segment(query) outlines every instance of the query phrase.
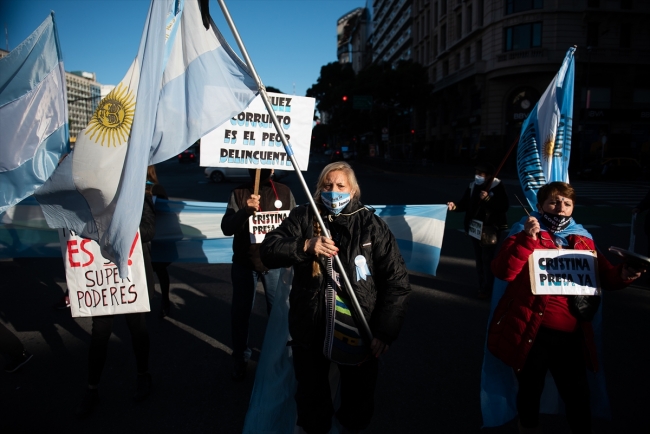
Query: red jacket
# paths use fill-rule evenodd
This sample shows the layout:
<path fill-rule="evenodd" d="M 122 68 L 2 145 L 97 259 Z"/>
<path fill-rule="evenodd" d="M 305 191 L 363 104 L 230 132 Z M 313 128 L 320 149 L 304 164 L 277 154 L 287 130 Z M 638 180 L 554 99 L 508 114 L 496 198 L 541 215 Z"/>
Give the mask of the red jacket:
<path fill-rule="evenodd" d="M 495 277 L 509 282 L 505 292 L 495 309 L 489 329 L 487 342 L 488 348 L 493 354 L 518 372 L 522 369 L 540 326 L 550 295 L 535 295 L 531 292 L 529 271 L 527 265 L 529 257 L 535 249 L 556 249 L 549 233 L 543 231 L 538 234 L 538 238 L 534 240 L 523 232 L 514 235 L 505 240 L 498 255 L 492 263 L 491 267 Z M 622 265 L 614 266 L 602 255 L 598 253 L 597 258 L 601 288 L 611 290 L 622 289 L 632 281 L 623 281 L 620 275 Z M 585 339 L 586 365 L 595 372 L 598 366 L 591 322 L 580 322 Z M 579 250 L 595 250 L 593 240 L 582 236 L 572 235 L 567 238 L 571 248 Z"/>

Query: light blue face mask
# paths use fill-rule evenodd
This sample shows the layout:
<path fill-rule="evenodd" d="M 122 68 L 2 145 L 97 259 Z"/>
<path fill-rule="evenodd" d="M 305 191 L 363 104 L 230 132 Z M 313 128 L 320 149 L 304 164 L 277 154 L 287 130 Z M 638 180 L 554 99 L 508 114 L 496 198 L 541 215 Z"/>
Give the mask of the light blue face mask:
<path fill-rule="evenodd" d="M 485 177 L 477 175 L 475 175 L 475 184 L 478 185 L 482 185 L 485 181 Z"/>
<path fill-rule="evenodd" d="M 351 200 L 350 193 L 336 192 L 327 192 L 323 191 L 321 194 L 321 200 L 325 207 L 331 211 L 334 215 L 338 215 L 345 207 Z"/>

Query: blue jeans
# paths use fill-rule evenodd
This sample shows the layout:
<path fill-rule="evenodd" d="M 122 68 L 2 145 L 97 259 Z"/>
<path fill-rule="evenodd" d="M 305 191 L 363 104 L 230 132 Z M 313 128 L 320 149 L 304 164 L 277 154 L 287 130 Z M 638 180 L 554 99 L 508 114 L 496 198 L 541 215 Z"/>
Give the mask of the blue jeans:
<path fill-rule="evenodd" d="M 255 298 L 257 283 L 261 280 L 264 290 L 266 299 L 267 313 L 270 314 L 276 292 L 279 282 L 281 273 L 281 269 L 273 269 L 263 273 L 257 272 L 246 267 L 233 263 L 231 269 L 231 277 L 233 289 L 233 293 L 231 309 L 231 322 L 233 351 L 232 356 L 236 361 L 246 361 L 250 359 L 252 352 L 248 345 L 248 341 L 249 321 Z"/>

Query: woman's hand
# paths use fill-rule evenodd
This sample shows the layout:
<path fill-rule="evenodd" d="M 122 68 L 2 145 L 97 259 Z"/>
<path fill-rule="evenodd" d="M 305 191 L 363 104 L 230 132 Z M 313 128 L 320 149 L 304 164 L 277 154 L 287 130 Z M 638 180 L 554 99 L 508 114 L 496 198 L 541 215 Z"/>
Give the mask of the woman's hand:
<path fill-rule="evenodd" d="M 447 202 L 448 210 L 449 211 L 454 211 L 456 208 L 456 206 L 454 202 Z"/>
<path fill-rule="evenodd" d="M 324 236 L 319 236 L 305 241 L 304 251 L 317 256 L 322 255 L 328 257 L 328 258 L 332 256 L 337 254 L 339 249 L 335 245 L 334 241 Z"/>
<path fill-rule="evenodd" d="M 388 345 L 376 338 L 373 338 L 373 339 L 370 346 L 372 354 L 377 358 L 381 355 L 387 352 L 389 348 L 389 345 Z"/>
<path fill-rule="evenodd" d="M 479 197 L 481 200 L 485 200 L 488 196 L 488 192 L 486 191 L 482 191 L 479 193 Z"/>
<path fill-rule="evenodd" d="M 535 217 L 529 216 L 525 223 L 524 224 L 524 231 L 527 235 L 535 240 L 537 239 L 537 235 L 540 231 L 540 225 L 538 221 Z"/>
<path fill-rule="evenodd" d="M 639 270 L 637 269 L 624 264 L 621 270 L 621 278 L 624 280 L 634 280 L 640 277 L 643 272 L 645 272 L 645 270 Z"/>

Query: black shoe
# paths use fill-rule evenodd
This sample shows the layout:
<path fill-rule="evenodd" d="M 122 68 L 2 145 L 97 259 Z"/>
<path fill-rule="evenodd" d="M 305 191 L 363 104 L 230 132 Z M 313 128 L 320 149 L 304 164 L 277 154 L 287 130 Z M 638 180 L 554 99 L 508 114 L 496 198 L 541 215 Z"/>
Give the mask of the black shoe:
<path fill-rule="evenodd" d="M 135 402 L 141 402 L 145 400 L 149 395 L 151 391 L 152 383 L 151 375 L 148 373 L 143 374 L 137 374 L 136 392 L 133 398 Z"/>
<path fill-rule="evenodd" d="M 32 354 L 24 350 L 21 357 L 5 365 L 5 372 L 12 373 L 18 370 L 30 360 L 33 356 Z"/>
<path fill-rule="evenodd" d="M 169 308 L 162 308 L 160 314 L 160 318 L 164 318 L 170 316 L 170 312 Z"/>
<path fill-rule="evenodd" d="M 64 310 L 70 308 L 70 300 L 68 295 L 64 295 L 54 306 L 54 308 L 58 310 Z"/>
<path fill-rule="evenodd" d="M 232 381 L 241 381 L 245 379 L 247 370 L 247 361 L 235 361 L 233 369 L 231 376 Z"/>
<path fill-rule="evenodd" d="M 78 419 L 83 419 L 89 416 L 93 411 L 95 407 L 99 401 L 98 393 L 98 389 L 92 389 L 88 388 L 80 404 L 76 410 L 76 415 Z"/>

